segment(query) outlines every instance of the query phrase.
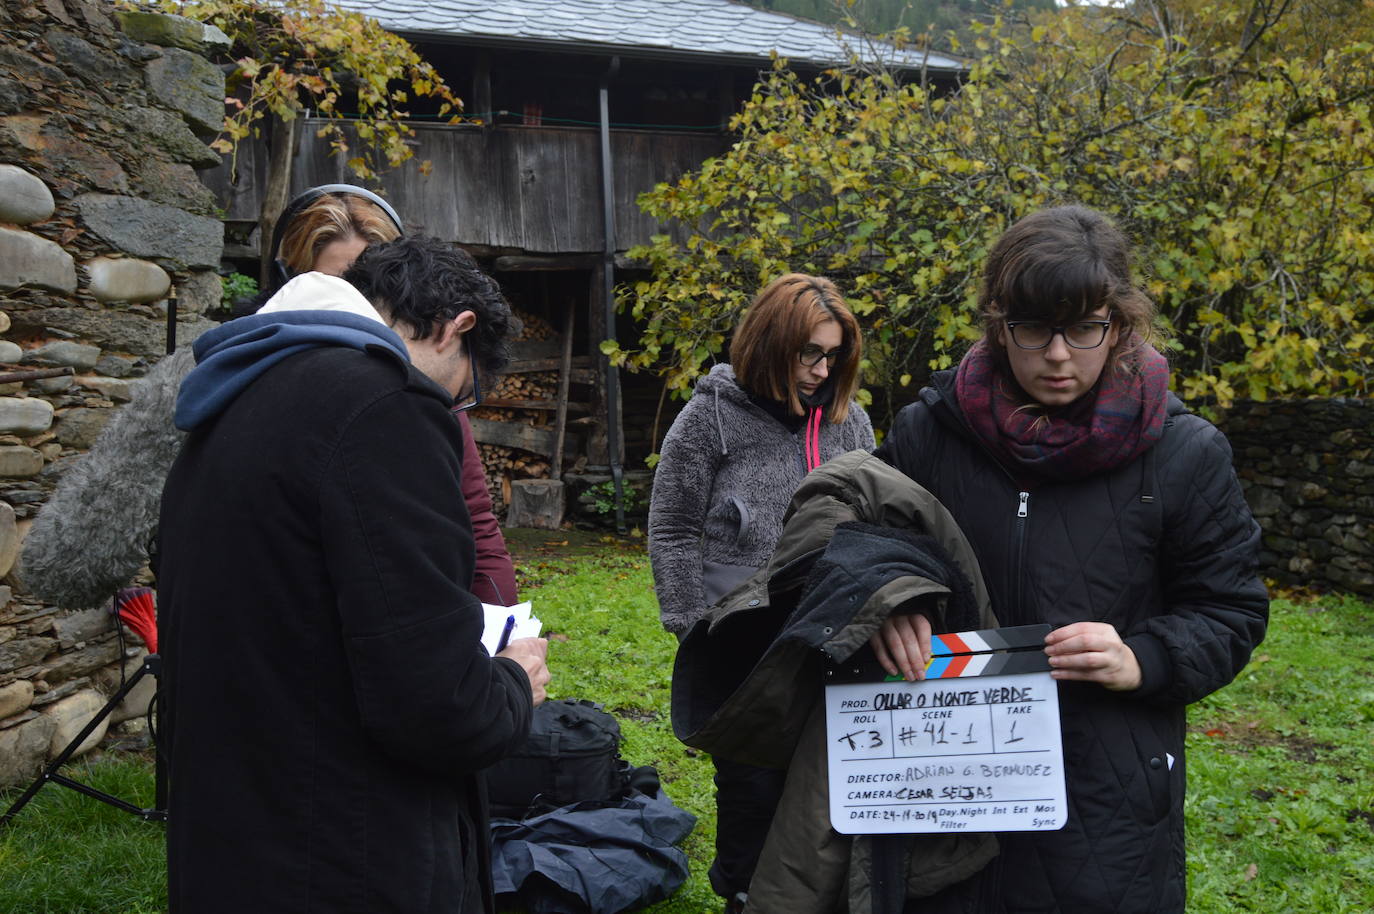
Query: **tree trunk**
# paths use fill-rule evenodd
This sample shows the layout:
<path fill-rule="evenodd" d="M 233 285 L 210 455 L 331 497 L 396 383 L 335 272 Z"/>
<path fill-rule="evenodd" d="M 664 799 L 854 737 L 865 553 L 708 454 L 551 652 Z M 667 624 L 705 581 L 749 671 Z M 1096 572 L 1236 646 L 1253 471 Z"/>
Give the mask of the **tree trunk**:
<path fill-rule="evenodd" d="M 269 148 L 266 180 L 259 216 L 260 287 L 264 289 L 271 287 L 274 276 L 271 252 L 273 232 L 277 221 L 288 201 L 291 165 L 294 158 L 297 132 L 295 121 L 284 121 L 275 114 L 270 116 Z"/>

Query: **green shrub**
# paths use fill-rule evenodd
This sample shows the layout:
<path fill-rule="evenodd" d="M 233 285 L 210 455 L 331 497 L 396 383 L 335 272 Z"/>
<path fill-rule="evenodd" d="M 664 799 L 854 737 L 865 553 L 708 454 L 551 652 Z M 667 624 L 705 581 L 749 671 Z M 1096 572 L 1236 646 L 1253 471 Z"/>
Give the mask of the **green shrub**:
<path fill-rule="evenodd" d="M 259 290 L 258 282 L 254 278 L 238 272 L 233 272 L 226 276 L 221 276 L 222 287 L 222 296 L 219 307 L 220 311 L 226 314 L 232 313 L 235 304 L 244 299 L 250 299 L 258 294 Z"/>
<path fill-rule="evenodd" d="M 1273 7 L 1274 23 L 1251 21 L 1260 11 L 1232 0 L 1196 0 L 1183 16 L 1083 4 L 1015 24 L 1001 20 L 976 28 L 975 61 L 959 93 L 938 98 L 889 74 L 833 71 L 809 81 L 780 66 L 762 80 L 732 125 L 738 139 L 730 151 L 640 197 L 641 208 L 659 222 L 686 226 L 682 242 L 666 234 L 630 252 L 652 268 L 652 277 L 620 290 L 620 302 L 643 326 L 638 344 L 602 344 L 615 363 L 662 372 L 678 396 L 716 355 L 750 299 L 765 282 L 790 269 L 837 278 L 865 328 L 865 382 L 912 397 L 929 370 L 952 366 L 978 332 L 975 301 L 986 250 L 1011 221 L 1038 208 L 1073 201 L 1107 212 L 1134 237 L 1142 281 L 1159 306 L 1181 395 L 1188 399 L 1309 395 L 1367 395 L 1374 369 L 1374 189 L 1374 34 L 1366 15 L 1349 19 L 1338 48 L 1297 48 L 1269 38 L 1281 24 L 1308 13 L 1309 2 Z"/>
<path fill-rule="evenodd" d="M 587 493 L 591 498 L 591 508 L 598 514 L 606 515 L 615 512 L 615 488 L 613 480 L 607 480 L 588 487 Z M 622 481 L 622 497 L 623 509 L 626 514 L 633 514 L 645 507 L 643 496 L 638 487 L 627 481 Z"/>

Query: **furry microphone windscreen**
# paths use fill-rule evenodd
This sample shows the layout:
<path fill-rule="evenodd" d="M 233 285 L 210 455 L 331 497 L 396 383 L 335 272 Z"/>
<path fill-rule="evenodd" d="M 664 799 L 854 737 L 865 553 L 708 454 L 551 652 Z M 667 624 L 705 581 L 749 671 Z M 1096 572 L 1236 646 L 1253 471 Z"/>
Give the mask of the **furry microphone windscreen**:
<path fill-rule="evenodd" d="M 102 607 L 118 589 L 130 583 L 147 561 L 157 528 L 163 484 L 185 436 L 172 423 L 177 393 L 182 379 L 196 363 L 190 346 L 162 359 L 133 388 L 130 402 L 117 410 L 88 453 L 75 459 L 36 518 L 23 544 L 17 571 L 22 588 L 43 602 L 75 610 Z"/>

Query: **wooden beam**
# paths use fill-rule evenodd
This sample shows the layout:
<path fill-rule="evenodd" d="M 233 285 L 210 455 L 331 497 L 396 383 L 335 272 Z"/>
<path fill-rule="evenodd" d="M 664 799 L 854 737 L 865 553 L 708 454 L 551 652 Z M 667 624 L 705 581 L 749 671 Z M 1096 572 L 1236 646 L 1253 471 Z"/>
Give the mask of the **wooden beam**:
<path fill-rule="evenodd" d="M 502 256 L 507 256 L 521 253 L 521 249 L 509 246 L 497 246 L 474 242 L 458 241 L 453 242 L 478 261 L 490 261 Z"/>
<path fill-rule="evenodd" d="M 571 271 L 592 269 L 598 261 L 597 255 L 585 254 L 574 254 L 561 256 L 511 255 L 497 257 L 492 266 L 495 272 L 543 271 Z"/>
<path fill-rule="evenodd" d="M 519 423 L 497 421 L 470 417 L 470 422 L 475 440 L 480 443 L 516 448 L 534 453 L 546 458 L 551 457 L 554 450 L 555 434 L 553 430 L 547 428 L 541 429 Z"/>
<path fill-rule="evenodd" d="M 518 362 L 557 359 L 561 353 L 561 345 L 558 340 L 517 341 L 511 345 L 511 356 L 512 362 Z"/>
<path fill-rule="evenodd" d="M 535 410 L 557 410 L 557 403 L 553 400 L 524 400 L 489 397 L 483 397 L 481 405 L 484 407 Z M 585 413 L 590 410 L 589 404 L 574 402 L 566 402 L 566 408 L 571 411 Z"/>
<path fill-rule="evenodd" d="M 513 362 L 504 370 L 504 374 L 514 374 L 534 372 L 558 371 L 560 360 L 556 359 L 545 360 Z M 572 383 L 585 384 L 592 384 L 597 383 L 597 372 L 589 366 L 589 359 L 583 358 L 574 358 L 572 368 L 569 376 Z"/>

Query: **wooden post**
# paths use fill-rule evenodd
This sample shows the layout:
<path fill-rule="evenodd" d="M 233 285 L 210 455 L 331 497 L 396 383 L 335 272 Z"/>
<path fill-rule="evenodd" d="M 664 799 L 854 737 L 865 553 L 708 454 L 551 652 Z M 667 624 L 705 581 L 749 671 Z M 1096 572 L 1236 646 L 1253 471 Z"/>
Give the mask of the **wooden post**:
<path fill-rule="evenodd" d="M 575 325 L 576 305 L 568 308 L 566 313 L 562 354 L 559 374 L 555 420 L 555 442 L 550 471 L 550 478 L 560 480 L 563 474 L 563 459 L 571 368 L 573 337 Z"/>
<path fill-rule="evenodd" d="M 598 263 L 590 273 L 588 353 L 596 366 L 589 430 L 585 443 L 586 456 L 590 465 L 603 467 L 609 471 L 607 432 L 609 417 L 605 372 L 601 370 L 598 360 L 606 358 L 599 352 L 599 342 L 606 338 L 605 312 L 601 305 L 603 264 Z"/>
<path fill-rule="evenodd" d="M 480 50 L 474 56 L 474 67 L 472 87 L 472 98 L 474 110 L 468 113 L 481 117 L 485 129 L 494 126 L 495 116 L 492 110 L 492 99 L 490 73 L 491 55 L 490 50 Z"/>

